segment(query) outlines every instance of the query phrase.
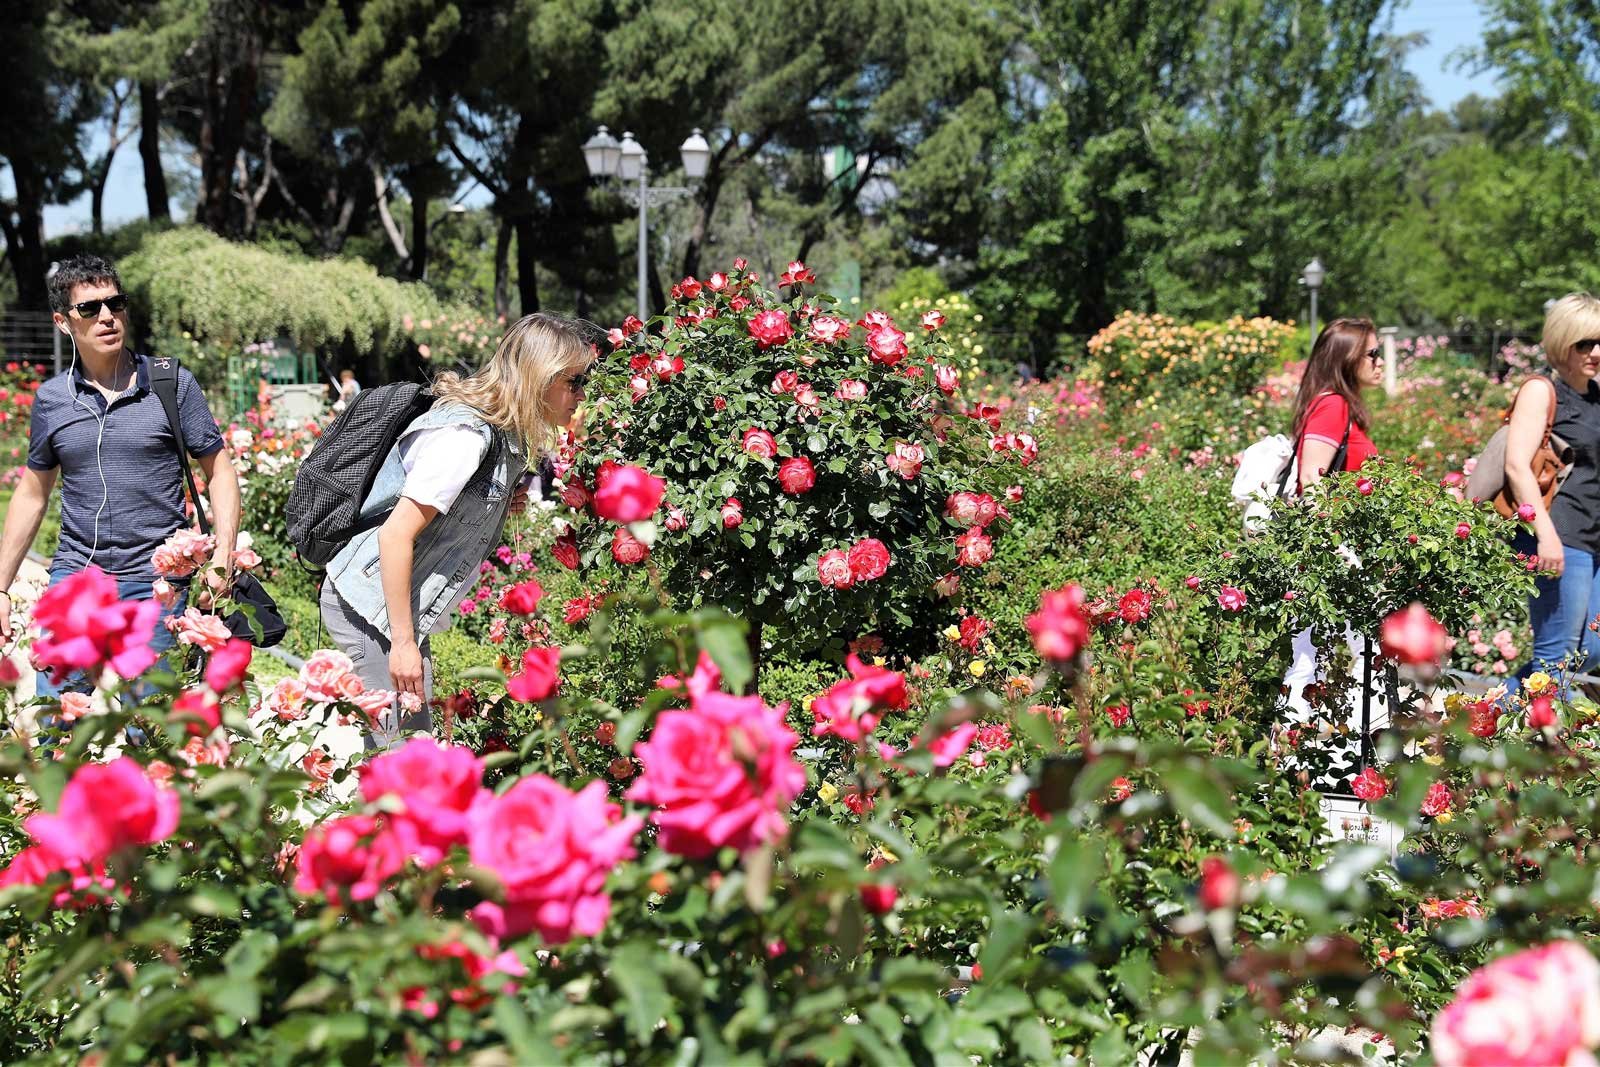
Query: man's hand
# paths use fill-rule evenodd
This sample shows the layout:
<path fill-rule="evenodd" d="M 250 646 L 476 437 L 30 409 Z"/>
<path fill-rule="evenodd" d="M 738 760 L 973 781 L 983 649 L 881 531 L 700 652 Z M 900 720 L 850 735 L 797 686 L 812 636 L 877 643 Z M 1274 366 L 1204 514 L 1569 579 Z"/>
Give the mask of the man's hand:
<path fill-rule="evenodd" d="M 195 606 L 204 611 L 211 611 L 217 602 L 229 596 L 232 588 L 232 576 L 228 561 L 220 561 L 214 558 L 204 571 L 204 584 L 195 591 Z"/>
<path fill-rule="evenodd" d="M 9 593 L 0 592 L 0 641 L 10 642 L 13 636 L 11 615 L 12 603 Z"/>
<path fill-rule="evenodd" d="M 394 642 L 389 659 L 389 669 L 394 689 L 398 693 L 412 693 L 419 698 L 423 697 L 423 661 L 419 646 L 415 640 Z"/>

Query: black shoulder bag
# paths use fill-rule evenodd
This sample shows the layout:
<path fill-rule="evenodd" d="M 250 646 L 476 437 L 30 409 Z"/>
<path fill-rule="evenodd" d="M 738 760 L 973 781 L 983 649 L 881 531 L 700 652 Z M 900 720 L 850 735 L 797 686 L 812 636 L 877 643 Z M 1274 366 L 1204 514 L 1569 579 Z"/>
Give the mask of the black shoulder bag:
<path fill-rule="evenodd" d="M 231 598 L 239 607 L 223 620 L 233 636 L 247 640 L 257 647 L 268 647 L 278 644 L 286 635 L 287 625 L 274 600 L 257 578 L 248 572 L 239 570 L 232 578 Z M 177 404 L 178 360 L 170 357 L 150 357 L 149 362 L 149 377 L 152 390 L 161 402 L 173 433 L 186 488 L 202 533 L 208 535 L 212 532 L 196 488 Z"/>

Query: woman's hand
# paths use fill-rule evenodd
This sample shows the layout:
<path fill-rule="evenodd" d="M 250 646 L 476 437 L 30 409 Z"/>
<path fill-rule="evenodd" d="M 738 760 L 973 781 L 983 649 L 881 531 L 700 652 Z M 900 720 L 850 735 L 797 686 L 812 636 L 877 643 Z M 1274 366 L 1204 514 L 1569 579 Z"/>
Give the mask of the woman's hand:
<path fill-rule="evenodd" d="M 1558 536 L 1552 530 L 1539 534 L 1537 544 L 1537 562 L 1539 570 L 1543 573 L 1555 577 L 1560 577 L 1564 571 L 1564 548 Z"/>
<path fill-rule="evenodd" d="M 398 641 L 393 644 L 389 658 L 389 670 L 394 689 L 398 694 L 410 693 L 423 698 L 423 661 L 419 646 L 413 639 L 408 641 Z"/>

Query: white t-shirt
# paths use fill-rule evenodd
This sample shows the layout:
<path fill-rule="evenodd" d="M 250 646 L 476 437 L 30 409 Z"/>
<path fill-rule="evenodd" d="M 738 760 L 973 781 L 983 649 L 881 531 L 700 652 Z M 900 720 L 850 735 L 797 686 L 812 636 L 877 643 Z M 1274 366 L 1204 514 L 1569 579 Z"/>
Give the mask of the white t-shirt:
<path fill-rule="evenodd" d="M 433 507 L 442 513 L 447 513 L 479 467 L 488 448 L 488 442 L 472 425 L 454 425 L 425 429 L 402 437 L 399 446 L 400 459 L 407 475 L 400 494 L 419 504 Z"/>

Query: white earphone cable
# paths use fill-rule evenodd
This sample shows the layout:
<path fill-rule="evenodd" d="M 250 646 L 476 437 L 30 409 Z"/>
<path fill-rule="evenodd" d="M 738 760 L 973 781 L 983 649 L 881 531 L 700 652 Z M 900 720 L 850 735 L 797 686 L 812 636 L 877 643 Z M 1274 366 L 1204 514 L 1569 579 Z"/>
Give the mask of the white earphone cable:
<path fill-rule="evenodd" d="M 72 391 L 75 406 L 81 407 L 97 420 L 98 427 L 95 454 L 103 492 L 102 502 L 95 514 L 93 530 L 93 544 L 85 563 L 85 567 L 93 563 L 98 550 L 101 519 L 109 501 L 109 488 L 103 465 L 102 447 L 106 416 L 96 412 L 77 394 L 75 383 L 72 379 L 78 356 L 76 341 L 71 332 L 64 330 L 73 344 L 73 357 L 69 372 L 68 388 Z M 107 407 L 109 412 L 109 401 Z"/>

